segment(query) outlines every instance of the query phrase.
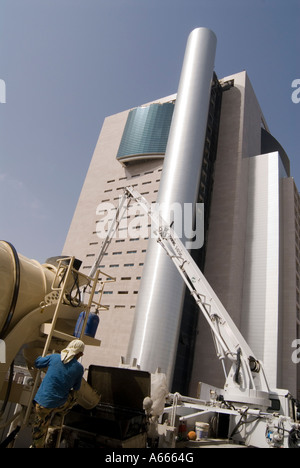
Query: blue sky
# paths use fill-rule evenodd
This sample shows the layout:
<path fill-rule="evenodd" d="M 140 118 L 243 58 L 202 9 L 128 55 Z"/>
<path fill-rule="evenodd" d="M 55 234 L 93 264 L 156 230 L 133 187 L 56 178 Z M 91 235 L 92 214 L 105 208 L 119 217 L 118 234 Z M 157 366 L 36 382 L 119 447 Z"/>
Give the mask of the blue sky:
<path fill-rule="evenodd" d="M 176 92 L 188 34 L 196 27 L 208 27 L 214 31 L 218 39 L 215 70 L 220 78 L 246 69 L 271 132 L 284 147 L 291 161 L 291 172 L 300 190 L 300 146 L 299 141 L 300 105 L 292 102 L 292 81 L 300 78 L 300 0 L 53 0 L 0 0 L 0 79 L 6 84 L 6 103 L 0 102 L 0 239 L 10 241 L 19 253 L 42 262 L 49 256 L 60 255 L 88 167 L 105 117 L 115 113 Z"/>

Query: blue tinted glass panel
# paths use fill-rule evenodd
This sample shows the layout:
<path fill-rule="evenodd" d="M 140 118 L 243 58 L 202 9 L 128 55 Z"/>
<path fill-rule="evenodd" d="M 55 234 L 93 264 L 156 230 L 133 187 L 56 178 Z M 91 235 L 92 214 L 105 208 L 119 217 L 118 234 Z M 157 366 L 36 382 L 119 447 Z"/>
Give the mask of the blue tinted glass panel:
<path fill-rule="evenodd" d="M 128 117 L 116 159 L 122 159 L 130 156 L 160 154 L 164 154 L 166 149 L 167 142 L 171 123 L 174 107 L 174 103 L 167 103 L 163 104 L 155 104 L 145 107 L 140 107 L 130 111 Z"/>

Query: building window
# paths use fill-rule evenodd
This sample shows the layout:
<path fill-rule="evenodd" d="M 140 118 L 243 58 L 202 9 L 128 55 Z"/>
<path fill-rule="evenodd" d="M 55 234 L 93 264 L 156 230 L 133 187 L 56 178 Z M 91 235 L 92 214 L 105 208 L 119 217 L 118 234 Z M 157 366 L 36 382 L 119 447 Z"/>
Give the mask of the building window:
<path fill-rule="evenodd" d="M 123 163 L 127 163 L 132 160 L 143 158 L 147 155 L 150 157 L 156 155 L 164 155 L 166 148 L 174 108 L 174 103 L 169 103 L 160 104 L 156 103 L 148 106 L 136 108 L 129 112 L 127 120 L 119 148 L 117 155 L 117 159 Z"/>

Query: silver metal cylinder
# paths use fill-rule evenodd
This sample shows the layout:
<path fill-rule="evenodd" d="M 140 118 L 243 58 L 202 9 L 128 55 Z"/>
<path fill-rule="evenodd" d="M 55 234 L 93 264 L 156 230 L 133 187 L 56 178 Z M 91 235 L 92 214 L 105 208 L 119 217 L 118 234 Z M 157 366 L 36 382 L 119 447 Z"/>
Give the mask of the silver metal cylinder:
<path fill-rule="evenodd" d="M 192 31 L 188 38 L 173 117 L 169 135 L 162 175 L 157 202 L 164 207 L 160 214 L 167 217 L 175 203 L 193 203 L 197 201 L 205 138 L 216 47 L 216 38 L 213 32 L 205 28 L 199 28 Z M 183 281 L 169 257 L 154 239 L 150 239 L 139 294 L 133 331 L 128 359 L 136 359 L 142 370 L 153 372 L 159 367 L 166 374 L 170 386 L 172 381 L 176 355 L 181 317 L 185 288 Z"/>

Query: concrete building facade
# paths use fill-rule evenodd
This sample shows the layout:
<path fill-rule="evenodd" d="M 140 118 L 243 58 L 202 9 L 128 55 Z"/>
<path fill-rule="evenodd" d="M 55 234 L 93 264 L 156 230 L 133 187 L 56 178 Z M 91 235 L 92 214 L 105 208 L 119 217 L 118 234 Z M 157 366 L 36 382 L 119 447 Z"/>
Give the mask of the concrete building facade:
<path fill-rule="evenodd" d="M 163 165 L 163 154 L 152 154 L 147 160 L 145 156 L 138 160 L 132 160 L 125 164 L 117 159 L 117 155 L 126 123 L 131 109 L 106 118 L 103 125 L 84 183 L 63 250 L 63 255 L 74 255 L 82 261 L 82 271 L 87 274 L 91 269 L 103 241 L 103 236 L 98 234 L 107 220 L 108 213 L 105 208 L 117 207 L 125 186 L 129 185 L 134 187 L 151 202 L 156 202 Z M 118 366 L 121 356 L 126 356 L 134 317 L 135 310 L 146 254 L 149 236 L 140 233 L 141 228 L 148 227 L 149 222 L 145 217 L 142 212 L 135 209 L 124 222 L 124 232 L 122 225 L 113 241 L 100 269 L 117 280 L 105 286 L 102 302 L 109 310 L 100 312 L 100 324 L 98 333 L 102 343 L 100 348 L 90 348 L 86 354 L 88 362 L 92 362 L 96 364 Z M 175 94 L 165 98 L 142 106 L 146 108 L 150 105 L 174 104 Z M 136 233 L 129 237 L 127 227 Z M 114 213 L 110 213 L 111 220 Z"/>
<path fill-rule="evenodd" d="M 298 192 L 289 172 L 289 161 L 283 149 L 270 133 L 246 72 L 241 72 L 222 79 L 214 78 L 210 95 L 211 109 L 207 117 L 206 144 L 204 148 L 200 182 L 197 201 L 205 202 L 205 245 L 193 254 L 208 280 L 257 356 L 264 361 L 271 387 L 285 387 L 297 395 L 297 366 L 292 359 L 292 342 L 299 337 L 300 301 L 300 204 Z M 164 166 L 164 158 L 176 95 L 171 95 L 153 102 L 106 117 L 85 180 L 63 249 L 63 255 L 74 255 L 82 261 L 82 272 L 89 272 L 99 251 L 103 238 L 104 226 L 113 215 L 112 206 L 116 207 L 125 186 L 132 185 L 151 202 L 156 202 Z M 109 309 L 100 313 L 100 324 L 96 337 L 101 340 L 101 348 L 87 348 L 83 363 L 87 367 L 90 363 L 107 366 L 119 366 L 121 356 L 130 356 L 136 309 L 151 235 L 149 221 L 135 206 L 128 214 L 103 260 L 101 270 L 115 278 L 115 282 L 106 284 L 102 302 Z M 217 359 L 209 328 L 187 296 L 181 303 L 181 322 L 171 386 L 175 390 L 195 396 L 199 380 L 223 387 L 224 378 L 221 366 Z M 172 294 L 172 286 L 166 279 L 165 294 Z M 163 326 L 165 313 L 161 309 L 161 319 L 157 326 Z M 145 142 L 140 140 L 148 132 Z M 153 337 L 153 347 L 157 346 Z"/>

